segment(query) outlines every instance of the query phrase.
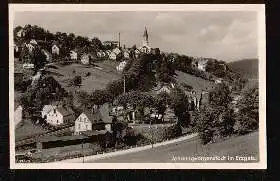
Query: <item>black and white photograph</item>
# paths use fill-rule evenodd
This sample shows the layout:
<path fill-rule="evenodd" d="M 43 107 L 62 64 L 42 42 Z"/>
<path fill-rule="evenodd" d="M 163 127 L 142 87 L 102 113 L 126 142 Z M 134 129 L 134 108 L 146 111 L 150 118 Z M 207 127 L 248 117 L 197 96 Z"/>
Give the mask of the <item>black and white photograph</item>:
<path fill-rule="evenodd" d="M 9 4 L 9 59 L 10 166 L 15 169 L 33 169 L 94 168 L 98 169 L 115 168 L 134 168 L 207 169 L 211 168 L 228 169 L 266 169 L 266 136 L 265 33 L 265 20 L 264 5 L 159 5 L 93 5 Z"/>

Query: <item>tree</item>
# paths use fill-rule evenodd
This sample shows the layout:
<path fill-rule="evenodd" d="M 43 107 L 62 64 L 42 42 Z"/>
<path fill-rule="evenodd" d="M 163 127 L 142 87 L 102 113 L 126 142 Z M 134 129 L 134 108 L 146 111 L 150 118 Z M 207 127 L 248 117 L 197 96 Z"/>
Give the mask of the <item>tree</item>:
<path fill-rule="evenodd" d="M 201 142 L 203 143 L 201 144 L 206 144 L 213 140 L 214 134 L 216 130 L 217 119 L 219 115 L 217 113 L 214 109 L 207 107 L 209 108 L 204 108 L 201 112 L 201 114 L 196 118 L 197 122 L 197 128 Z"/>
<path fill-rule="evenodd" d="M 137 138 L 133 129 L 134 128 L 128 127 L 126 129 L 126 135 L 124 137 L 125 144 L 131 146 L 136 144 L 137 142 Z"/>
<path fill-rule="evenodd" d="M 189 125 L 190 121 L 190 118 L 188 113 L 187 112 L 188 104 L 187 97 L 185 95 L 182 90 L 178 89 L 171 91 L 171 107 L 173 108 L 174 112 L 178 119 L 178 124 L 183 127 Z"/>
<path fill-rule="evenodd" d="M 74 82 L 72 83 L 76 86 L 80 86 L 82 82 L 82 80 L 81 76 L 75 76 L 72 81 Z"/>
<path fill-rule="evenodd" d="M 116 145 L 117 143 L 117 145 L 122 142 L 123 142 L 123 129 L 124 131 L 127 127 L 127 124 L 122 122 L 116 122 L 116 120 L 112 126 L 113 135 L 113 139 Z"/>
<path fill-rule="evenodd" d="M 32 53 L 33 56 L 32 57 L 34 63 L 34 67 L 35 71 L 39 70 L 39 69 L 43 68 L 46 63 L 46 58 L 45 54 L 43 54 L 39 47 L 36 46 Z"/>
<path fill-rule="evenodd" d="M 225 83 L 221 83 L 216 86 L 214 90 L 209 93 L 209 101 L 212 106 L 214 106 L 222 108 L 227 109 L 229 104 L 232 100 L 231 95 L 230 97 L 230 92 L 229 85 L 228 87 Z"/>
<path fill-rule="evenodd" d="M 250 88 L 243 90 L 242 94 L 242 98 L 238 104 L 237 107 L 239 110 L 237 116 L 236 132 L 241 135 L 244 134 L 248 133 L 255 130 L 259 128 L 259 90 L 257 86 L 256 87 Z"/>
<path fill-rule="evenodd" d="M 90 97 L 87 92 L 83 91 L 79 91 L 78 94 L 77 93 L 79 103 L 83 106 L 86 107 L 90 104 Z"/>
<path fill-rule="evenodd" d="M 235 118 L 234 120 L 233 110 L 231 109 L 229 109 L 224 112 L 220 114 L 219 119 L 218 131 L 220 136 L 222 137 L 226 137 L 232 135 L 234 132 Z"/>
<path fill-rule="evenodd" d="M 157 113 L 162 115 L 162 117 L 163 117 L 167 107 L 166 107 L 169 102 L 170 102 L 170 98 L 168 94 L 166 93 L 161 93 L 157 95 L 154 99 L 153 107 L 156 109 Z"/>
<path fill-rule="evenodd" d="M 91 40 L 92 46 L 93 44 L 94 49 L 98 50 L 102 49 L 102 42 L 98 39 L 100 38 L 95 37 Z"/>
<path fill-rule="evenodd" d="M 91 103 L 99 106 L 102 105 L 107 102 L 111 100 L 111 98 L 109 94 L 106 90 L 95 90 L 95 92 L 94 90 L 90 96 L 91 102 Z"/>

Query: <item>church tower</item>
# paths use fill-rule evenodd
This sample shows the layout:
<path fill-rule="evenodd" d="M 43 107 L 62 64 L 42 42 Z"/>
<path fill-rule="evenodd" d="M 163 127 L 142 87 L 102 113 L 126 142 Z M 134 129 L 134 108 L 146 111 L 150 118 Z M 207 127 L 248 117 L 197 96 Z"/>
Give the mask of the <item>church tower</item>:
<path fill-rule="evenodd" d="M 146 27 L 145 28 L 143 36 L 143 42 L 142 46 L 148 46 L 149 42 L 148 41 L 148 35 Z"/>

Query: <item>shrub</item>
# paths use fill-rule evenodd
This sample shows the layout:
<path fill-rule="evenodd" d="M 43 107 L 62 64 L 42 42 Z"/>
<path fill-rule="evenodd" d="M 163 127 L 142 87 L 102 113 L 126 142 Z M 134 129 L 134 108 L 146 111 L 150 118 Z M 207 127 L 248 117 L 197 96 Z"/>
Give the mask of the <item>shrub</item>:
<path fill-rule="evenodd" d="M 205 109 L 200 115 L 196 118 L 197 122 L 197 125 L 196 125 L 199 135 L 200 139 L 202 143 L 202 144 L 206 144 L 211 141 L 213 140 L 214 134 L 216 130 L 217 124 L 216 119 L 217 121 L 217 113 L 215 110 L 211 109 Z"/>
<path fill-rule="evenodd" d="M 231 110 L 230 110 L 223 112 L 220 116 L 220 120 L 218 128 L 219 136 L 222 137 L 226 137 L 232 135 L 234 132 L 235 119 L 234 118 L 233 111 Z"/>
<path fill-rule="evenodd" d="M 87 71 L 86 76 L 90 76 L 91 74 L 92 73 L 88 72 Z"/>
<path fill-rule="evenodd" d="M 239 111 L 237 117 L 237 122 L 235 126 L 235 131 L 239 134 L 245 134 L 255 130 L 258 129 L 259 123 L 259 113 L 258 111 L 259 107 L 258 105 L 259 101 L 258 92 L 258 88 L 256 87 L 254 88 L 248 88 L 250 89 L 244 91 L 243 93 L 243 97 L 240 101 L 238 105 Z"/>
<path fill-rule="evenodd" d="M 180 125 L 179 124 L 175 124 L 174 126 L 168 128 L 167 130 L 166 137 L 167 139 L 171 139 L 176 138 L 182 135 L 182 130 Z"/>
<path fill-rule="evenodd" d="M 73 83 L 75 86 L 79 86 L 82 82 L 82 80 L 81 76 L 75 76 L 73 79 Z"/>
<path fill-rule="evenodd" d="M 258 121 L 250 117 L 244 116 L 239 116 L 241 117 L 237 118 L 236 124 L 234 126 L 234 130 L 237 134 L 242 135 L 249 133 L 257 129 L 258 129 Z"/>

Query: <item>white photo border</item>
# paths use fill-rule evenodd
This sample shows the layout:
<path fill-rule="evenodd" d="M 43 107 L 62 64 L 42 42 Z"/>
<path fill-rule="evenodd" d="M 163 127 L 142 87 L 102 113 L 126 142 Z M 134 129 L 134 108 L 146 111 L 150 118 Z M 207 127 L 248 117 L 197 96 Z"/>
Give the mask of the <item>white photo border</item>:
<path fill-rule="evenodd" d="M 265 21 L 265 4 L 184 4 L 105 4 L 9 4 L 9 87 L 9 109 L 10 155 L 10 168 L 13 169 L 267 169 L 267 156 L 266 133 L 266 44 Z M 21 12 L 23 11 L 72 11 L 79 12 L 84 11 L 97 12 L 108 11 L 112 12 L 117 11 L 183 11 L 187 12 L 210 11 L 254 11 L 257 13 L 258 25 L 258 47 L 259 69 L 259 116 L 260 120 L 259 131 L 259 163 L 64 163 L 60 162 L 54 163 L 30 163 L 26 164 L 20 163 L 15 163 L 15 149 L 14 110 L 14 70 L 13 25 L 15 12 Z"/>

